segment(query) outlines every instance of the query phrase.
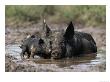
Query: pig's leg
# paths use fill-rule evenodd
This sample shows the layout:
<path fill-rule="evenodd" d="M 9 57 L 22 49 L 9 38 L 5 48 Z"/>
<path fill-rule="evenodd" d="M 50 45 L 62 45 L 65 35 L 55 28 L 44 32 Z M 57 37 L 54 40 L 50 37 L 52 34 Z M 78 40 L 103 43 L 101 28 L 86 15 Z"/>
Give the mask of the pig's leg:
<path fill-rule="evenodd" d="M 23 59 L 26 51 L 26 47 L 22 47 L 22 51 L 20 55 L 21 57 L 21 59 Z"/>

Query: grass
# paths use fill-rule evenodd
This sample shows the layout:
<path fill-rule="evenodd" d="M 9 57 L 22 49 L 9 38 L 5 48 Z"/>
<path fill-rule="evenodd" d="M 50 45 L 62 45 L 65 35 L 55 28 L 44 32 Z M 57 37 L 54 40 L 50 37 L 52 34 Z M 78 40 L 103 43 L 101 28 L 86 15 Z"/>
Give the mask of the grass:
<path fill-rule="evenodd" d="M 86 26 L 104 26 L 105 28 L 106 22 L 106 6 L 104 5 L 70 5 L 66 6 L 64 5 L 60 6 L 54 5 L 18 5 L 20 6 L 16 5 L 6 5 L 5 8 L 6 24 L 7 25 L 17 25 L 17 24 L 21 25 L 28 22 L 29 23 L 37 23 L 42 20 L 43 20 L 44 17 L 51 22 L 56 23 L 66 23 L 70 21 L 72 21 L 77 24 L 80 24 Z"/>

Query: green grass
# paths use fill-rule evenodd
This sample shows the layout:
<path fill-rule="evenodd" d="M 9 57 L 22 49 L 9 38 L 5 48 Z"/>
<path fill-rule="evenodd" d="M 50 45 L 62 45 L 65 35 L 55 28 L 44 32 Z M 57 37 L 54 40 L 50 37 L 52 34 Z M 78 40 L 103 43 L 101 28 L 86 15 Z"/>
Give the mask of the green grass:
<path fill-rule="evenodd" d="M 5 9 L 6 21 L 6 25 L 12 25 L 17 24 L 21 25 L 27 22 L 30 23 L 34 23 L 32 22 L 36 23 L 40 21 L 41 19 L 42 21 L 44 17 L 51 22 L 56 23 L 66 23 L 70 21 L 73 21 L 74 23 L 81 24 L 85 26 L 105 26 L 106 24 L 106 6 L 104 5 L 71 5 L 65 6 L 61 5 L 63 6 L 47 5 L 36 5 L 38 6 L 34 5 L 35 6 L 31 5 L 18 5 L 20 6 L 14 5 L 6 5 Z"/>

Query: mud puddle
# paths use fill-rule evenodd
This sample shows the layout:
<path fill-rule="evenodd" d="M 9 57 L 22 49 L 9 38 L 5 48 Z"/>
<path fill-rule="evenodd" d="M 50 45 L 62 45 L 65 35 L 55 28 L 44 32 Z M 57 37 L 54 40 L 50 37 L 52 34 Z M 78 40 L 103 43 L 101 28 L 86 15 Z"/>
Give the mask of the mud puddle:
<path fill-rule="evenodd" d="M 46 71 L 62 72 L 68 72 L 66 71 L 73 72 L 87 72 L 85 71 L 90 72 L 96 71 L 99 72 L 97 71 L 101 72 L 106 71 L 106 52 L 102 50 L 98 50 L 97 56 L 95 58 L 93 57 L 94 58 L 88 57 L 77 57 L 70 59 L 63 59 L 59 60 L 45 59 L 40 58 L 37 56 L 36 55 L 35 59 L 29 59 L 21 60 L 20 56 L 21 50 L 19 47 L 19 45 L 18 44 L 14 45 L 16 44 L 12 45 L 6 45 L 5 50 L 6 50 L 6 54 L 7 54 L 15 58 L 16 59 L 12 59 L 13 62 L 19 66 L 21 65 L 25 67 L 21 68 L 18 69 L 20 70 L 15 69 L 17 70 L 14 69 L 14 71 L 45 71 L 48 72 Z"/>

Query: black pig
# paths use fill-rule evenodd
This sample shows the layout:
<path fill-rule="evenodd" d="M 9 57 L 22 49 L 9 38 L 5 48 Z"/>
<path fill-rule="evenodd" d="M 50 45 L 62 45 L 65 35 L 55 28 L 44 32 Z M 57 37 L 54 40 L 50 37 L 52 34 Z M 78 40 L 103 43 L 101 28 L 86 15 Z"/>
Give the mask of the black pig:
<path fill-rule="evenodd" d="M 33 33 L 32 35 L 28 34 L 26 39 L 24 39 L 20 47 L 21 47 L 22 51 L 21 54 L 21 58 L 23 58 L 25 54 L 28 55 L 27 58 L 32 57 L 30 58 L 34 58 L 34 55 L 38 55 L 40 57 L 46 58 L 50 58 L 51 56 L 51 52 L 52 48 L 51 44 L 52 44 L 50 40 L 51 38 L 51 31 L 47 24 L 46 23 L 44 19 L 43 24 L 43 28 L 41 32 L 40 31 L 40 35 L 39 32 Z"/>
<path fill-rule="evenodd" d="M 27 54 L 27 58 L 31 58 L 29 57 L 34 58 L 35 55 L 37 55 L 44 58 L 49 58 L 50 56 L 50 54 L 46 52 L 46 48 L 45 50 L 46 47 L 44 41 L 44 40 L 39 37 L 35 35 L 28 35 L 28 36 L 23 42 L 21 46 L 20 46 L 22 50 L 21 54 L 21 58 L 24 58 L 24 55 Z"/>
<path fill-rule="evenodd" d="M 64 32 L 55 32 L 51 34 L 51 40 L 52 44 L 51 45 L 52 47 L 51 58 L 57 59 L 58 58 L 71 58 L 75 56 L 85 56 L 85 54 L 89 54 L 93 55 L 90 53 L 95 53 L 97 52 L 97 48 L 96 44 L 94 40 L 90 34 L 76 31 L 74 31 L 74 27 L 72 23 L 71 21 L 67 28 L 64 34 Z"/>

